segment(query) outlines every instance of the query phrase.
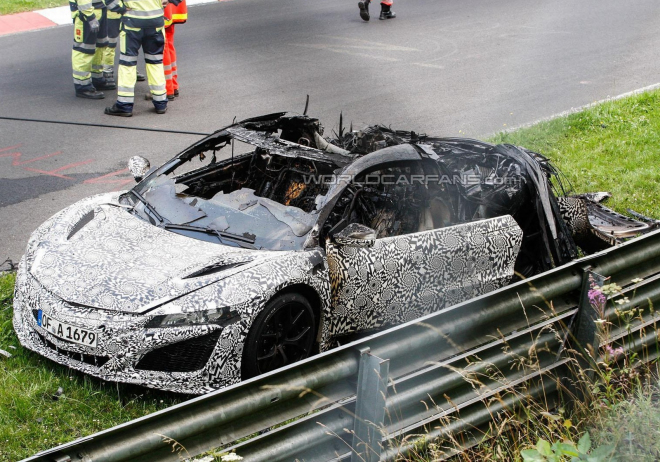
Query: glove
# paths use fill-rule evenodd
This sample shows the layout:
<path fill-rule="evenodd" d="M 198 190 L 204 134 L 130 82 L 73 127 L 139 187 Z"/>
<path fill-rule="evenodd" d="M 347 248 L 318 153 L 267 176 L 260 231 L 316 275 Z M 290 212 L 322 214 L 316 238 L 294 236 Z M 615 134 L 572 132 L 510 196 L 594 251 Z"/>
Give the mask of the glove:
<path fill-rule="evenodd" d="M 94 18 L 88 21 L 88 22 L 91 32 L 95 34 L 99 32 L 100 29 L 100 25 L 98 19 Z"/>

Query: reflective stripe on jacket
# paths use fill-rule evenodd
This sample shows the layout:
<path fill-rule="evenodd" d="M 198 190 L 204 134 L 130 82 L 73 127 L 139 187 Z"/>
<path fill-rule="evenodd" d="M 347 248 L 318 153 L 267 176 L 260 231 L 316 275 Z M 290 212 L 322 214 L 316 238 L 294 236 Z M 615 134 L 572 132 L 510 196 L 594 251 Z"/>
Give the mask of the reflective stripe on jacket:
<path fill-rule="evenodd" d="M 107 19 L 110 20 L 114 20 L 121 19 L 122 15 L 118 13 L 116 13 L 112 11 L 108 11 L 107 15 Z"/>
<path fill-rule="evenodd" d="M 171 1 L 165 8 L 165 27 L 168 27 L 173 24 L 184 23 L 187 21 L 187 8 L 186 1 L 182 0 L 178 5 Z"/>
<path fill-rule="evenodd" d="M 187 9 L 186 0 L 182 0 L 178 5 L 173 5 L 173 10 L 171 18 L 173 23 L 177 24 L 178 23 L 186 23 L 188 16 Z"/>
<path fill-rule="evenodd" d="M 95 8 L 93 0 L 69 0 L 69 4 L 71 12 L 72 19 L 75 19 L 80 14 L 82 14 L 82 20 L 86 20 L 90 19 L 95 18 L 94 11 Z"/>
<path fill-rule="evenodd" d="M 108 2 L 108 7 L 111 11 L 123 14 L 122 22 L 128 27 L 135 28 L 158 28 L 164 26 L 162 0 L 113 0 Z"/>

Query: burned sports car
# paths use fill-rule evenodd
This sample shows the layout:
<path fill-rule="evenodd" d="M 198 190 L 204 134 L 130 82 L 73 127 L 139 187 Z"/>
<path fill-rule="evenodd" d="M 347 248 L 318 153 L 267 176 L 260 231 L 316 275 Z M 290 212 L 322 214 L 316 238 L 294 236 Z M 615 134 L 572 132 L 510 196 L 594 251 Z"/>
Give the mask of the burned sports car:
<path fill-rule="evenodd" d="M 401 323 L 506 285 L 514 279 L 542 272 L 577 257 L 579 247 L 590 253 L 655 226 L 619 215 L 599 204 L 602 195 L 567 196 L 559 174 L 543 156 L 512 145 L 493 145 L 469 139 L 441 138 L 376 126 L 325 137 L 318 119 L 280 112 L 232 124 L 199 141 L 160 167 L 149 170 L 145 158 L 132 158 L 130 166 L 139 182 L 129 191 L 98 195 L 78 202 L 50 218 L 32 234 L 16 280 L 14 326 L 22 345 L 56 362 L 100 378 L 198 395 L 292 363 L 359 334 Z"/>

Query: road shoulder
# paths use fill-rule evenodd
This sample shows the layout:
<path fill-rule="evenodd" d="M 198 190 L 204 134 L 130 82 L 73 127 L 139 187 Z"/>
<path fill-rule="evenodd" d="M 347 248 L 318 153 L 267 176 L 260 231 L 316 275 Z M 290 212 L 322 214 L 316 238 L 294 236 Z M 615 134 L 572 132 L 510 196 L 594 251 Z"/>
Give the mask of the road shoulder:
<path fill-rule="evenodd" d="M 72 25 L 70 6 L 61 6 L 52 8 L 37 10 L 32 12 L 28 12 L 5 15 L 0 15 L 0 36 L 9 35 L 23 32 L 40 30 L 62 25 Z M 191 6 L 228 0 L 187 0 L 188 6 Z"/>

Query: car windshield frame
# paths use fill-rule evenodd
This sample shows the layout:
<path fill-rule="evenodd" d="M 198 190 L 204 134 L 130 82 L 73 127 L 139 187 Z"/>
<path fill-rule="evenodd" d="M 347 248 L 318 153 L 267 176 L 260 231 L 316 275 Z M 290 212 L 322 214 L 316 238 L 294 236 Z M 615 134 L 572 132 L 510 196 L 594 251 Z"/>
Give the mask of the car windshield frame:
<path fill-rule="evenodd" d="M 234 233 L 222 227 L 196 226 L 196 222 L 186 223 L 175 223 L 168 212 L 154 204 L 153 196 L 150 201 L 150 191 L 161 184 L 170 183 L 174 186 L 175 180 L 179 175 L 169 176 L 179 168 L 191 161 L 199 155 L 209 151 L 218 151 L 236 140 L 258 149 L 258 144 L 235 136 L 227 130 L 242 125 L 238 123 L 219 130 L 197 142 L 160 166 L 151 170 L 146 176 L 122 197 L 132 197 L 133 213 L 154 225 L 189 237 L 210 242 L 252 249 L 280 251 L 290 251 L 303 250 L 308 247 L 307 243 L 311 232 L 316 226 L 319 216 L 318 210 L 306 212 L 299 208 L 282 204 L 271 199 L 254 196 L 253 190 L 242 188 L 224 195 L 229 203 L 214 205 L 225 205 L 230 213 L 240 213 L 230 207 L 236 203 L 231 201 L 231 195 L 241 190 L 246 196 L 253 195 L 250 205 L 256 205 L 252 209 L 259 209 L 250 220 L 247 226 L 252 231 L 241 231 Z M 267 235 L 258 234 L 263 228 L 270 229 Z M 269 235 L 280 236 L 277 238 L 268 238 Z M 181 174 L 194 173 L 197 169 Z M 244 222 L 233 226 L 247 225 Z M 172 200 L 178 199 L 171 195 Z"/>

